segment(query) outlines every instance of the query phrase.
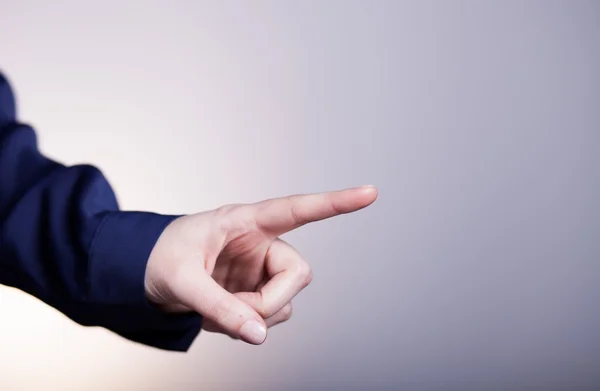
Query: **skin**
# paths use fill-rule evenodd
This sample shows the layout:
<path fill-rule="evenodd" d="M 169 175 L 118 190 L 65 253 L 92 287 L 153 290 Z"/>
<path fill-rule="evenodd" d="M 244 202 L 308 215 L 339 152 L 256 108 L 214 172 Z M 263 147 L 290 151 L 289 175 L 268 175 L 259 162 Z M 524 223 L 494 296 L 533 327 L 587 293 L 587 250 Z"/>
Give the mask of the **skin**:
<path fill-rule="evenodd" d="M 220 333 L 252 344 L 261 345 L 267 337 L 267 329 L 290 319 L 292 312 L 292 299 L 311 283 L 312 277 L 311 267 L 291 245 L 280 239 L 281 235 L 307 224 L 365 208 L 376 200 L 378 193 L 373 185 L 318 194 L 296 195 L 262 201 L 257 203 L 226 205 L 214 210 L 176 218 L 163 232 L 152 251 L 146 268 L 145 285 L 148 299 L 166 311 L 177 312 L 195 311 L 203 316 L 203 330 Z"/>

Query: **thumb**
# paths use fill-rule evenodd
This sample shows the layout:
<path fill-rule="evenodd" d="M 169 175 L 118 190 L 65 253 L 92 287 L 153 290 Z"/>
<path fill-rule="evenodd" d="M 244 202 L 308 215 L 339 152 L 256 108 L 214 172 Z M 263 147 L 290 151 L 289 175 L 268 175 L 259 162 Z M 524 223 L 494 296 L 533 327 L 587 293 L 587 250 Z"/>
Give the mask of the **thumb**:
<path fill-rule="evenodd" d="M 174 288 L 176 295 L 183 304 L 193 309 L 204 317 L 211 320 L 232 337 L 241 339 L 249 343 L 257 345 L 261 344 L 265 341 L 267 334 L 265 323 L 260 315 L 247 304 L 223 288 L 210 276 L 204 271 L 191 278 L 181 281 Z"/>

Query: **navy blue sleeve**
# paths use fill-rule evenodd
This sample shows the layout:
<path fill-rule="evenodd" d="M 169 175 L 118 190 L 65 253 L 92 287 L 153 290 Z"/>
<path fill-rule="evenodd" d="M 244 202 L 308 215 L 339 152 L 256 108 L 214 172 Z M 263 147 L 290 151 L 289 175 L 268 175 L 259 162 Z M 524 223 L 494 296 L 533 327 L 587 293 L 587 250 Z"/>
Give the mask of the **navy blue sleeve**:
<path fill-rule="evenodd" d="M 187 351 L 200 331 L 201 317 L 197 314 L 168 314 L 153 306 L 145 297 L 144 278 L 147 260 L 156 241 L 166 226 L 177 217 L 137 211 L 121 211 L 113 191 L 101 171 L 90 165 L 65 166 L 45 157 L 38 150 L 35 130 L 31 126 L 18 121 L 15 112 L 15 98 L 6 79 L 0 73 L 0 284 L 14 287 L 30 294 L 58 310 L 80 325 L 103 327 L 129 340 L 166 350 Z"/>

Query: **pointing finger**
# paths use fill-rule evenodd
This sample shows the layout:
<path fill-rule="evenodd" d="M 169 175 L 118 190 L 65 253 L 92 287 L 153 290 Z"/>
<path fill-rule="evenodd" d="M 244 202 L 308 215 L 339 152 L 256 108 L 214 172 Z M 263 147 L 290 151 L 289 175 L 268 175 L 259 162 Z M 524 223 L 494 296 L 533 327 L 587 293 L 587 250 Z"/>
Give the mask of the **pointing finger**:
<path fill-rule="evenodd" d="M 296 195 L 268 200 L 253 204 L 257 226 L 265 232 L 275 236 L 281 235 L 305 224 L 356 211 L 366 207 L 375 201 L 377 197 L 377 189 L 371 185 L 361 187 L 316 194 Z"/>

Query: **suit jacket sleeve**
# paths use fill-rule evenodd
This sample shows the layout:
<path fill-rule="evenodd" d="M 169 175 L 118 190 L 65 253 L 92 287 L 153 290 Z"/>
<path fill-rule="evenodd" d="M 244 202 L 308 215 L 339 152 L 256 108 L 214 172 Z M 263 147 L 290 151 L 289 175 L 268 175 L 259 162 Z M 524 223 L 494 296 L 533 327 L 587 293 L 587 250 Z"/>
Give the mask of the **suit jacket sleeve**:
<path fill-rule="evenodd" d="M 0 73 L 0 284 L 15 287 L 32 295 L 57 309 L 74 321 L 85 326 L 101 326 L 130 340 L 165 350 L 187 351 L 200 330 L 201 318 L 198 314 L 166 314 L 147 301 L 144 286 L 145 267 L 150 253 L 156 241 L 166 226 L 176 217 L 136 211 L 121 211 L 110 185 L 98 169 L 90 165 L 65 166 L 42 155 L 38 150 L 34 128 L 16 120 L 14 96 L 6 79 Z"/>

